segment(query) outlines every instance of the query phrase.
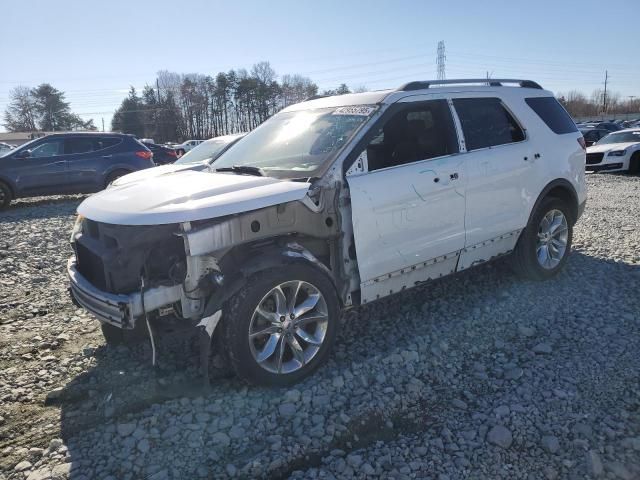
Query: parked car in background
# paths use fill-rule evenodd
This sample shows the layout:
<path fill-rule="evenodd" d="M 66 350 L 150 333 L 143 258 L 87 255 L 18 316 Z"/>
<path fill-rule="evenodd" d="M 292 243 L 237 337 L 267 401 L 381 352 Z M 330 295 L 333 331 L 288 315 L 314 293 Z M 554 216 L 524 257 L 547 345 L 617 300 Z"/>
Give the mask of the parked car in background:
<path fill-rule="evenodd" d="M 396 89 L 326 97 L 292 105 L 274 115 L 223 154 L 206 170 L 173 172 L 129 185 L 115 185 L 83 201 L 71 238 L 74 254 L 66 266 L 74 299 L 99 319 L 108 344 L 122 339 L 122 331 L 145 326 L 152 340 L 162 325 L 199 329 L 205 367 L 213 334 L 237 375 L 249 383 L 284 386 L 302 380 L 326 361 L 337 334 L 343 309 L 366 304 L 415 286 L 510 254 L 514 269 L 528 279 L 550 279 L 562 270 L 571 252 L 573 227 L 586 205 L 584 141 L 573 121 L 551 93 L 530 80 L 472 79 L 410 82 Z"/>
<path fill-rule="evenodd" d="M 622 127 L 616 123 L 612 122 L 601 122 L 595 125 L 596 129 L 597 128 L 608 130 L 611 132 L 617 131 L 622 129 Z"/>
<path fill-rule="evenodd" d="M 613 132 L 599 140 L 597 143 L 587 148 L 586 163 L 586 171 L 627 171 L 630 173 L 640 173 L 640 128 L 637 129 L 627 129 Z"/>
<path fill-rule="evenodd" d="M 154 166 L 152 152 L 130 135 L 111 133 L 98 133 L 79 132 L 54 134 L 31 141 L 0 157 L 0 209 L 7 207 L 12 199 L 33 196 L 97 192 L 103 189 L 114 180 L 128 173 Z"/>
<path fill-rule="evenodd" d="M 157 144 L 152 142 L 144 141 L 148 139 L 143 139 L 139 141 L 148 148 L 153 154 L 154 163 L 157 165 L 161 165 L 173 163 L 178 159 L 178 155 L 175 149 L 162 145 Z"/>
<path fill-rule="evenodd" d="M 585 143 L 587 147 L 592 145 L 611 132 L 609 130 L 597 128 L 593 128 L 579 127 L 580 131 L 585 139 Z"/>
<path fill-rule="evenodd" d="M 228 149 L 246 135 L 245 133 L 215 137 L 205 141 L 180 158 L 172 164 L 162 165 L 150 170 L 135 172 L 120 178 L 111 185 L 115 186 L 119 186 L 124 184 L 142 180 L 147 180 L 154 177 L 172 172 L 187 170 L 193 170 L 198 171 L 208 169 L 210 165 L 223 155 Z"/>
<path fill-rule="evenodd" d="M 14 147 L 6 143 L 0 142 L 0 156 L 1 156 L 10 151 L 14 149 Z"/>
<path fill-rule="evenodd" d="M 179 156 L 183 155 L 203 142 L 205 141 L 203 140 L 188 140 L 184 142 L 183 143 L 174 145 L 173 147 L 178 155 Z"/>

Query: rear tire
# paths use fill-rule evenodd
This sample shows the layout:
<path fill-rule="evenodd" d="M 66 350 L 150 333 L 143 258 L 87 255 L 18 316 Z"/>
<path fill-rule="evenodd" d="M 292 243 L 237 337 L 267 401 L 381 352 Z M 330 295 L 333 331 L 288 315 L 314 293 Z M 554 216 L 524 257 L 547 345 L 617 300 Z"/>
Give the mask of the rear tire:
<path fill-rule="evenodd" d="M 330 279 L 315 267 L 298 264 L 263 271 L 249 278 L 245 286 L 224 305 L 221 335 L 229 361 L 237 376 L 251 384 L 271 386 L 284 386 L 293 384 L 308 376 L 325 362 L 334 343 L 338 327 L 340 310 L 336 291 Z"/>
<path fill-rule="evenodd" d="M 532 215 L 525 229 L 521 235 L 512 256 L 512 267 L 518 275 L 524 278 L 534 280 L 546 280 L 558 274 L 565 264 L 571 249 L 574 220 L 566 203 L 560 199 L 553 197 L 545 197 Z"/>
<path fill-rule="evenodd" d="M 116 170 L 108 175 L 107 178 L 105 185 L 105 189 L 113 182 L 119 178 L 132 172 L 125 170 Z"/>
<path fill-rule="evenodd" d="M 184 149 L 178 149 L 177 148 L 176 153 L 178 156 L 179 157 L 183 156 L 186 153 Z"/>
<path fill-rule="evenodd" d="M 12 199 L 11 189 L 4 183 L 0 181 L 0 210 L 6 209 L 9 205 Z"/>
<path fill-rule="evenodd" d="M 640 153 L 636 151 L 632 156 L 630 160 L 628 172 L 629 174 L 636 175 L 640 173 Z"/>

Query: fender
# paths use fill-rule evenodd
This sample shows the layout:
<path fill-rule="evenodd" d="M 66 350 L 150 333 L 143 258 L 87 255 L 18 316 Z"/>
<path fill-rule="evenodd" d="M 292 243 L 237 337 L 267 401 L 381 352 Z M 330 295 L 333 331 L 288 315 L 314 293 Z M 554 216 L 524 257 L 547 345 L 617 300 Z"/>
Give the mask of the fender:
<path fill-rule="evenodd" d="M 569 193 L 570 201 L 569 206 L 573 215 L 574 223 L 578 220 L 580 209 L 578 202 L 578 196 L 576 191 L 572 184 L 567 180 L 563 178 L 559 178 L 548 183 L 542 190 L 535 202 L 529 214 L 527 224 L 528 224 L 533 214 L 536 210 L 543 199 L 554 189 L 563 189 Z"/>
<path fill-rule="evenodd" d="M 300 263 L 313 266 L 323 272 L 331 281 L 336 289 L 335 282 L 330 270 L 308 250 L 298 243 L 291 241 L 283 245 L 273 244 L 267 245 L 262 248 L 253 248 L 251 253 L 244 258 L 242 263 L 234 268 L 235 272 L 223 273 L 225 277 L 224 284 L 212 294 L 207 302 L 203 315 L 204 318 L 212 315 L 221 308 L 225 301 L 238 292 L 244 285 L 248 277 L 262 271 L 272 268 L 280 268 L 284 265 Z"/>

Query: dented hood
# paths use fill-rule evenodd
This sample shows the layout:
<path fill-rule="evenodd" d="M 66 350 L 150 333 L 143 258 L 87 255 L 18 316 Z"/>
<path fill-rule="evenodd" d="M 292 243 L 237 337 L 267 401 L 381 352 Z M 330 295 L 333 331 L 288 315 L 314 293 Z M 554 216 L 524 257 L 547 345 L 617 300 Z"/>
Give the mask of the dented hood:
<path fill-rule="evenodd" d="M 115 185 L 86 199 L 78 208 L 78 213 L 94 221 L 123 225 L 149 225 L 175 223 L 208 219 L 249 211 L 291 201 L 304 199 L 309 187 L 308 183 L 229 173 L 210 173 L 206 171 L 197 171 L 188 170 L 168 173 L 138 181 Z"/>

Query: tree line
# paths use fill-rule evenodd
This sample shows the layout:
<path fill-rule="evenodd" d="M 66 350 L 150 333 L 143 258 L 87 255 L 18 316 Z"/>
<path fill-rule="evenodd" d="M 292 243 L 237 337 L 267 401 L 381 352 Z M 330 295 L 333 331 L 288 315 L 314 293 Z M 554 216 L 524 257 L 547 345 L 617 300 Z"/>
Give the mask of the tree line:
<path fill-rule="evenodd" d="M 10 91 L 10 102 L 4 113 L 4 126 L 11 132 L 58 131 L 81 130 L 96 130 L 93 120 L 84 121 L 76 114 L 71 112 L 70 105 L 65 99 L 65 94 L 48 83 L 44 83 L 34 88 L 19 86 Z"/>
<path fill-rule="evenodd" d="M 111 130 L 133 134 L 140 138 L 152 138 L 158 142 L 177 141 L 191 138 L 204 139 L 227 134 L 251 131 L 275 113 L 289 105 L 303 101 L 319 93 L 319 87 L 309 78 L 298 74 L 278 76 L 268 61 L 255 64 L 249 71 L 243 68 L 219 73 L 215 76 L 199 74 L 182 74 L 166 71 L 158 72 L 156 79 L 138 92 L 132 87 L 113 115 Z M 64 93 L 46 82 L 35 88 L 20 86 L 10 91 L 10 102 L 4 113 L 4 127 L 11 132 L 89 130 L 96 130 L 93 120 L 84 121 L 71 110 Z M 640 111 L 640 99 L 622 97 L 618 93 L 595 90 L 590 97 L 574 90 L 567 93 L 559 93 L 558 98 L 572 116 L 577 117 L 634 113 Z M 334 90 L 324 90 L 321 94 L 330 95 L 349 93 L 350 89 L 345 83 Z"/>
<path fill-rule="evenodd" d="M 214 76 L 198 74 L 179 74 L 167 71 L 159 71 L 155 83 L 146 85 L 140 95 L 133 87 L 116 112 L 111 125 L 112 130 L 135 134 L 139 137 L 150 137 L 157 141 L 173 141 L 191 138 L 204 139 L 222 135 L 250 131 L 274 114 L 289 105 L 303 101 L 318 94 L 318 86 L 309 78 L 299 75 L 284 75 L 278 80 L 276 73 L 267 61 L 254 64 L 250 71 L 243 69 L 221 72 Z M 339 94 L 351 92 L 347 85 L 343 84 L 335 90 L 324 91 L 323 94 Z"/>
<path fill-rule="evenodd" d="M 590 97 L 577 90 L 573 90 L 566 93 L 560 93 L 556 96 L 572 117 L 586 117 L 590 116 L 597 117 L 603 115 L 608 116 L 640 112 L 640 98 L 630 97 L 622 97 L 618 92 L 606 92 L 602 89 L 598 89 L 593 91 Z"/>

